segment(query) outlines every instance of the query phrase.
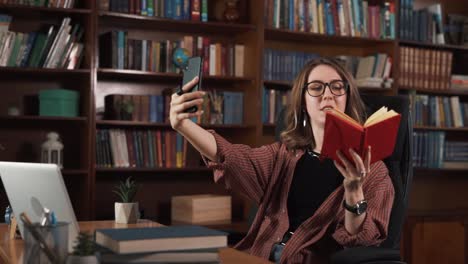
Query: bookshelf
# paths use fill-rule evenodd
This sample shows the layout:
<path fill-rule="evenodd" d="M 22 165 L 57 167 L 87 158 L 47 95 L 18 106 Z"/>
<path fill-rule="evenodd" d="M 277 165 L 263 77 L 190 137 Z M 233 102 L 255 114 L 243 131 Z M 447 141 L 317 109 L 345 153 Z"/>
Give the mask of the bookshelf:
<path fill-rule="evenodd" d="M 203 75 L 203 85 L 205 89 L 235 91 L 244 93 L 244 123 L 235 125 L 202 125 L 207 128 L 214 129 L 233 142 L 258 146 L 274 142 L 275 124 L 262 122 L 262 86 L 279 91 L 290 91 L 291 81 L 265 78 L 263 51 L 267 49 L 311 53 L 327 56 L 349 55 L 354 56 L 366 56 L 378 53 L 386 54 L 393 59 L 391 75 L 394 81 L 390 88 L 359 87 L 361 92 L 392 95 L 414 91 L 418 94 L 449 96 L 459 96 L 461 102 L 468 102 L 468 90 L 438 89 L 402 85 L 400 73 L 401 63 L 400 54 L 403 47 L 408 47 L 453 52 L 455 57 L 468 54 L 468 48 L 449 44 L 432 44 L 408 39 L 340 36 L 290 30 L 271 26 L 263 17 L 270 11 L 263 5 L 272 1 L 239 1 L 240 21 L 233 24 L 215 21 L 213 10 L 208 10 L 208 22 L 171 19 L 100 10 L 98 1 L 77 0 L 74 8 L 37 7 L 12 4 L 0 4 L 0 14 L 8 14 L 14 17 L 9 30 L 18 31 L 38 30 L 41 23 L 59 25 L 63 18 L 67 17 L 83 26 L 84 57 L 79 68 L 70 70 L 21 67 L 0 67 L 1 88 L 0 121 L 3 129 L 0 133 L 0 143 L 5 149 L 0 151 L 0 160 L 39 162 L 38 149 L 48 131 L 57 129 L 65 146 L 65 165 L 63 173 L 78 220 L 109 219 L 113 217 L 113 204 L 116 198 L 112 193 L 113 185 L 131 175 L 142 187 L 137 197 L 144 212 L 144 216 L 166 224 L 170 224 L 170 198 L 175 195 L 206 193 L 229 194 L 222 186 L 212 183 L 210 170 L 202 167 L 170 168 L 112 168 L 96 166 L 96 134 L 99 129 L 112 129 L 170 131 L 170 124 L 138 121 L 103 120 L 99 113 L 102 109 L 105 96 L 114 93 L 143 95 L 160 94 L 181 84 L 181 74 L 173 73 L 99 67 L 101 60 L 99 50 L 100 34 L 114 30 L 125 30 L 133 39 L 174 40 L 186 35 L 207 37 L 215 41 L 240 43 L 245 46 L 244 61 L 244 76 Z M 454 208 L 468 210 L 466 189 L 468 185 L 465 169 L 429 168 L 416 168 L 410 210 L 417 212 L 417 219 L 439 215 L 447 216 Z M 80 92 L 80 115 L 72 118 L 48 117 L 26 114 L 23 97 L 50 88 L 66 88 Z M 238 196 L 233 196 L 233 224 L 221 228 L 245 232 L 247 228 L 248 203 Z M 428 131 L 445 132 L 448 139 L 466 141 L 468 127 L 450 127 L 416 126 L 414 131 L 421 132 Z M 467 4 L 462 1 L 441 0 L 444 15 L 455 12 L 468 15 Z M 400 10 L 410 2 L 419 7 L 436 1 L 390 1 L 394 4 L 396 21 L 395 31 L 398 36 Z M 408 246 L 414 237 L 406 236 L 402 253 L 406 259 L 419 263 L 414 257 L 419 252 Z M 7 116 L 8 107 L 13 105 L 20 108 L 22 114 L 18 116 Z M 455 60 L 452 73 L 467 74 L 460 65 L 466 65 Z M 404 234 L 413 234 L 418 222 L 410 220 Z M 0 193 L 0 208 L 5 208 L 8 202 L 3 189 Z M 442 203 L 439 195 L 448 197 L 449 205 Z M 372 4 L 382 4 L 385 0 L 367 1 Z M 223 0 L 209 0 L 214 5 Z"/>

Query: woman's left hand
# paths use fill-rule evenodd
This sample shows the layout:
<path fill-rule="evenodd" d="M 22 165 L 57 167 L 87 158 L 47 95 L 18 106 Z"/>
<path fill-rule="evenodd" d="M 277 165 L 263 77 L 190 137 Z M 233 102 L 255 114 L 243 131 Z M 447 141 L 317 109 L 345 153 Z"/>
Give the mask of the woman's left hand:
<path fill-rule="evenodd" d="M 369 146 L 364 162 L 361 158 L 353 149 L 350 149 L 349 152 L 354 161 L 354 164 L 347 159 L 341 152 L 342 151 L 337 151 L 337 154 L 342 164 L 341 166 L 337 161 L 334 161 L 334 164 L 344 177 L 343 185 L 344 184 L 345 191 L 352 192 L 361 190 L 365 178 L 370 171 L 371 147 Z"/>

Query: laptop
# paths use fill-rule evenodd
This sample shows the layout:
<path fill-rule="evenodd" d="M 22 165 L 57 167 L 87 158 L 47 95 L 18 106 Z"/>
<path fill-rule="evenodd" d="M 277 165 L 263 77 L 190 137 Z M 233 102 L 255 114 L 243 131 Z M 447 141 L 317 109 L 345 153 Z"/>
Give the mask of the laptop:
<path fill-rule="evenodd" d="M 19 218 L 20 213 L 25 212 L 33 223 L 41 221 L 44 206 L 55 213 L 57 221 L 69 223 L 69 250 L 70 252 L 79 231 L 79 228 L 69 196 L 62 177 L 61 172 L 58 166 L 54 164 L 31 163 L 9 162 L 0 162 L 0 177 L 6 191 L 13 212 L 17 218 L 20 232 L 24 239 L 24 227 Z"/>

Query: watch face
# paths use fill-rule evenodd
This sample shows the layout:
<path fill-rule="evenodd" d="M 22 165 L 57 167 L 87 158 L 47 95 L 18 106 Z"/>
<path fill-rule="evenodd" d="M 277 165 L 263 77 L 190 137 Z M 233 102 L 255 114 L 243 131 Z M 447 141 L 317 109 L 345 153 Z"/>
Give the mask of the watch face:
<path fill-rule="evenodd" d="M 357 208 L 356 212 L 359 216 L 360 215 L 366 211 L 367 207 L 367 202 L 365 201 L 363 201 L 358 204 L 356 210 Z"/>

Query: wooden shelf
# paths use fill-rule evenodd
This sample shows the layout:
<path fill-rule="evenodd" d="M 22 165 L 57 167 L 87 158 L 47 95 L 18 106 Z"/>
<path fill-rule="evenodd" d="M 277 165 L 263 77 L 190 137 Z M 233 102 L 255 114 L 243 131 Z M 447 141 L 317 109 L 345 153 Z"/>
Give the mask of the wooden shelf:
<path fill-rule="evenodd" d="M 162 81 L 171 82 L 182 81 L 182 75 L 175 73 L 168 73 L 152 72 L 135 70 L 123 69 L 116 69 L 102 68 L 98 70 L 98 79 L 107 79 L 124 78 L 128 80 L 156 81 L 160 82 Z M 212 76 L 208 75 L 203 77 L 203 82 L 218 83 L 246 82 L 251 82 L 254 80 L 251 78 L 240 77 L 226 76 Z"/>
<path fill-rule="evenodd" d="M 422 43 L 424 42 L 411 41 L 401 40 L 400 39 L 399 44 L 402 46 L 408 46 L 425 48 L 440 49 L 455 50 L 468 51 L 468 46 L 451 45 L 447 44 L 444 45 L 442 44 Z"/>
<path fill-rule="evenodd" d="M 301 42 L 314 43 L 318 43 L 326 45 L 347 46 L 372 47 L 376 45 L 394 45 L 395 41 L 393 40 L 382 39 L 364 38 L 359 37 L 339 36 L 332 36 L 324 34 L 320 34 L 307 32 L 301 32 L 293 31 L 282 29 L 276 29 L 266 28 L 265 31 L 265 39 L 273 41 Z"/>
<path fill-rule="evenodd" d="M 96 121 L 96 126 L 99 127 L 144 127 L 157 128 L 172 129 L 169 123 L 160 123 L 148 122 L 136 121 L 116 120 L 100 120 Z M 247 125 L 225 125 L 221 124 L 219 125 L 202 125 L 202 127 L 212 129 L 246 129 L 251 127 Z"/>
<path fill-rule="evenodd" d="M 264 85 L 268 88 L 280 89 L 287 90 L 291 89 L 292 87 L 292 82 L 279 80 L 267 80 L 263 81 Z"/>
<path fill-rule="evenodd" d="M 89 77 L 91 72 L 91 69 L 77 69 L 73 70 L 61 69 L 32 68 L 10 67 L 0 67 L 0 76 L 3 78 L 23 78 L 27 77 L 42 78 L 48 78 L 52 77 L 56 78 L 65 76 L 66 77 L 74 77 L 78 76 Z"/>
<path fill-rule="evenodd" d="M 468 95 L 468 90 L 463 90 L 457 89 L 459 90 L 451 89 L 446 90 L 434 89 L 420 89 L 408 87 L 401 87 L 400 85 L 399 89 L 402 90 L 414 90 L 419 93 L 431 94 L 440 95 L 456 95 L 463 96 Z"/>
<path fill-rule="evenodd" d="M 459 168 L 453 169 L 455 168 L 427 168 L 417 167 L 415 168 L 414 169 L 414 173 L 416 177 L 419 176 L 428 176 L 441 177 L 445 177 L 446 175 L 444 174 L 449 174 L 454 176 L 460 174 L 458 175 L 466 177 L 466 173 L 468 172 L 468 169 Z"/>
<path fill-rule="evenodd" d="M 71 169 L 65 169 L 61 170 L 61 172 L 63 175 L 74 175 L 87 174 L 88 172 L 87 170 Z"/>
<path fill-rule="evenodd" d="M 96 172 L 101 173 L 138 173 L 136 172 L 143 173 L 147 173 L 166 172 L 187 173 L 203 173 L 210 172 L 213 170 L 205 167 L 189 168 L 133 168 L 135 167 L 129 168 L 108 168 L 96 167 Z"/>
<path fill-rule="evenodd" d="M 272 81 L 268 80 L 266 80 L 262 83 L 268 88 L 288 90 L 292 88 L 292 86 L 291 82 L 287 81 L 276 80 Z M 392 89 L 387 88 L 383 88 L 363 87 L 358 87 L 359 91 L 364 92 L 375 93 L 379 93 L 392 92 Z"/>
<path fill-rule="evenodd" d="M 141 30 L 147 30 L 156 31 L 154 30 L 186 33 L 209 34 L 226 35 L 231 36 L 235 34 L 243 33 L 255 30 L 257 28 L 253 25 L 245 24 L 230 24 L 218 22 L 204 22 L 185 20 L 178 20 L 128 14 L 114 12 L 100 11 L 99 16 L 100 22 L 105 26 L 123 28 L 137 28 Z"/>
<path fill-rule="evenodd" d="M 5 11 L 3 10 L 11 11 L 15 15 L 20 15 L 25 16 L 29 15 L 33 13 L 40 13 L 38 14 L 44 13 L 44 15 L 50 15 L 65 14 L 63 15 L 72 14 L 77 14 L 84 15 L 91 14 L 92 11 L 89 9 L 66 8 L 44 7 L 32 6 L 15 4 L 0 4 L 0 10 Z"/>
<path fill-rule="evenodd" d="M 10 122 L 8 121 L 23 122 L 27 123 L 30 122 L 72 122 L 81 123 L 86 123 L 87 119 L 86 117 L 56 117 L 50 116 L 52 117 L 46 116 L 0 116 L 0 122 Z"/>
<path fill-rule="evenodd" d="M 468 132 L 468 127 L 442 127 L 424 126 L 414 126 L 413 130 L 419 130 L 436 131 L 455 132 Z"/>

